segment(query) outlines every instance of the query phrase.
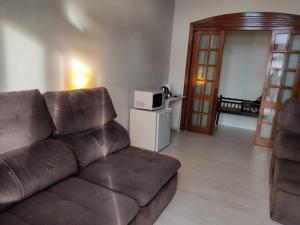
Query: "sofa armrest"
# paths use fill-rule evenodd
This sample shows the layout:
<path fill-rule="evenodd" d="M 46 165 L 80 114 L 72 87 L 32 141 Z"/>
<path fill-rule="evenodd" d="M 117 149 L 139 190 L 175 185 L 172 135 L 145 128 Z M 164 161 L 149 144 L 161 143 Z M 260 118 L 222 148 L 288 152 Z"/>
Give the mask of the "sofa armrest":
<path fill-rule="evenodd" d="M 300 163 L 288 160 L 278 159 L 275 160 L 274 175 L 274 180 L 273 187 L 282 191 L 295 195 L 300 196 Z"/>
<path fill-rule="evenodd" d="M 280 129 L 285 131 L 297 133 L 300 135 L 300 104 L 298 101 L 291 99 L 289 99 L 283 104 L 282 109 L 280 113 L 278 122 Z"/>
<path fill-rule="evenodd" d="M 281 131 L 277 134 L 276 138 L 274 148 L 275 157 L 281 159 L 285 159 L 293 161 L 300 162 L 300 135 L 293 132 Z"/>
<path fill-rule="evenodd" d="M 279 181 L 278 187 L 279 189 L 294 195 L 300 196 L 300 186 L 299 182 L 292 181 L 286 180 L 282 180 L 284 181 Z"/>

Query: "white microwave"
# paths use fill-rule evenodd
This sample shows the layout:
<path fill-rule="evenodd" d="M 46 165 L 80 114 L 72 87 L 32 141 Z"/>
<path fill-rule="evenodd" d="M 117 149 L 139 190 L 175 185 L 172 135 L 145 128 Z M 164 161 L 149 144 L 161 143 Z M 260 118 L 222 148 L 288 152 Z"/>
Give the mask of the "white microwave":
<path fill-rule="evenodd" d="M 151 111 L 159 109 L 164 108 L 164 94 L 162 91 L 156 90 L 143 90 L 139 91 L 135 91 L 134 94 L 134 107 L 138 109 L 151 110 Z"/>

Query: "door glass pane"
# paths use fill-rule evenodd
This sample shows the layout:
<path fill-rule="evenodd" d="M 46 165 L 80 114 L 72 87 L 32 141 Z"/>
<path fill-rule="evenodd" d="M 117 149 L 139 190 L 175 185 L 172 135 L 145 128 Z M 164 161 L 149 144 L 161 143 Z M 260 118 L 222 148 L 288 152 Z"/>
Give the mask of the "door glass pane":
<path fill-rule="evenodd" d="M 195 93 L 198 94 L 202 94 L 203 93 L 204 85 L 200 84 L 201 83 L 197 81 L 196 84 L 195 89 Z"/>
<path fill-rule="evenodd" d="M 288 69 L 296 69 L 298 67 L 298 63 L 299 55 L 297 54 L 290 54 L 288 57 Z"/>
<path fill-rule="evenodd" d="M 211 65 L 215 65 L 217 62 L 217 55 L 218 55 L 216 51 L 210 51 L 209 56 L 209 63 L 207 64 Z"/>
<path fill-rule="evenodd" d="M 264 109 L 263 120 L 267 122 L 272 123 L 274 118 L 275 114 L 276 111 L 274 109 L 268 108 L 266 108 Z"/>
<path fill-rule="evenodd" d="M 215 78 L 214 79 L 215 72 L 215 68 L 213 67 L 208 67 L 207 72 L 207 80 L 214 80 Z"/>
<path fill-rule="evenodd" d="M 290 89 L 282 89 L 281 92 L 281 100 L 279 100 L 283 103 L 287 100 L 291 98 L 292 94 L 292 90 Z"/>
<path fill-rule="evenodd" d="M 296 74 L 295 72 L 286 72 L 285 75 L 285 86 L 288 87 L 293 87 L 295 82 Z"/>
<path fill-rule="evenodd" d="M 193 111 L 195 112 L 199 112 L 200 110 L 200 103 L 199 99 L 194 99 L 193 104 Z"/>
<path fill-rule="evenodd" d="M 197 79 L 204 79 L 205 75 L 205 67 L 201 66 L 199 66 L 197 72 Z"/>
<path fill-rule="evenodd" d="M 286 45 L 288 42 L 289 35 L 287 34 L 278 34 L 277 36 L 276 34 L 275 43 L 275 49 L 278 50 L 284 50 L 286 49 Z"/>
<path fill-rule="evenodd" d="M 210 48 L 213 49 L 218 49 L 220 41 L 220 35 L 212 35 L 211 38 L 211 44 Z"/>
<path fill-rule="evenodd" d="M 262 123 L 260 134 L 261 139 L 262 138 L 267 138 L 265 139 L 271 138 L 272 126 L 272 125 L 264 123 Z"/>
<path fill-rule="evenodd" d="M 202 35 L 200 41 L 200 48 L 203 49 L 207 49 L 208 48 L 209 40 L 209 35 Z"/>
<path fill-rule="evenodd" d="M 277 100 L 278 92 L 278 88 L 269 88 L 268 95 L 266 97 L 266 101 L 271 102 L 276 102 Z"/>
<path fill-rule="evenodd" d="M 293 35 L 291 47 L 291 50 L 297 51 L 295 50 L 300 50 L 300 35 Z"/>
<path fill-rule="evenodd" d="M 199 54 L 199 58 L 198 63 L 201 64 L 206 64 L 207 51 L 200 51 Z"/>
<path fill-rule="evenodd" d="M 282 71 L 280 70 L 271 70 L 271 83 L 269 84 L 277 86 L 280 85 L 281 81 Z"/>
<path fill-rule="evenodd" d="M 272 68 L 281 68 L 283 67 L 284 59 L 284 54 L 282 53 L 274 53 L 272 57 Z"/>
<path fill-rule="evenodd" d="M 199 118 L 199 114 L 193 113 L 192 116 L 192 125 L 196 125 L 194 126 L 198 125 Z"/>
<path fill-rule="evenodd" d="M 203 107 L 203 111 L 204 113 L 208 113 L 209 112 L 209 108 L 210 104 L 209 100 L 205 100 L 204 103 Z"/>
<path fill-rule="evenodd" d="M 208 127 L 208 116 L 206 115 L 202 115 L 202 125 L 201 123 L 202 127 Z"/>
<path fill-rule="evenodd" d="M 211 94 L 212 87 L 212 83 L 210 82 L 206 82 L 205 95 L 210 96 Z"/>

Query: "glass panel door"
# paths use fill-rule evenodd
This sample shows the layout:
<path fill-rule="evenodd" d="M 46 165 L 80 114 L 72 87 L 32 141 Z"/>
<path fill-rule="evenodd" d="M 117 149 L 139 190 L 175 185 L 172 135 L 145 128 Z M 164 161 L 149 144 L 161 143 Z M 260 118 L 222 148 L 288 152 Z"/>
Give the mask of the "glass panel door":
<path fill-rule="evenodd" d="M 200 31 L 196 32 L 193 49 L 194 49 L 192 65 L 192 72 L 193 70 L 192 78 L 190 82 L 189 105 L 188 109 L 189 111 L 189 130 L 207 134 L 213 134 L 214 129 L 217 98 L 219 84 L 221 63 L 224 43 L 224 31 Z"/>
<path fill-rule="evenodd" d="M 272 146 L 277 130 L 277 120 L 282 104 L 287 100 L 291 98 L 296 98 L 299 85 L 299 74 L 300 52 L 300 32 L 282 31 L 274 31 L 273 34 L 271 46 L 272 46 L 267 76 L 265 81 L 264 90 L 260 111 L 256 134 L 256 144 L 266 146 Z"/>

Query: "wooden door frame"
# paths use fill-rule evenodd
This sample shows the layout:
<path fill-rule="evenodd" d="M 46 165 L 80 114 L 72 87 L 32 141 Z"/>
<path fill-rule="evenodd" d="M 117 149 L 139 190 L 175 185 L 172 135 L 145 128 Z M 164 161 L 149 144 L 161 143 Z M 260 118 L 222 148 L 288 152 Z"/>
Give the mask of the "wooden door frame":
<path fill-rule="evenodd" d="M 299 34 L 300 30 L 293 29 L 295 30 L 276 30 L 272 32 L 272 40 L 270 46 L 269 58 L 267 68 L 267 72 L 269 76 L 265 80 L 263 88 L 264 92 L 264 96 L 266 96 L 269 85 L 270 79 L 270 72 L 272 68 L 272 59 L 273 55 L 276 50 L 275 45 L 276 36 L 279 34 L 283 34 L 287 33 L 289 35 L 287 45 L 285 50 L 281 50 L 285 55 L 284 60 L 284 64 L 283 68 L 276 70 L 282 70 L 283 72 L 285 67 L 287 70 L 288 56 L 291 52 L 291 49 L 289 52 L 289 44 L 291 44 L 291 39 L 293 34 Z M 272 128 L 271 135 L 272 138 L 268 140 L 261 138 L 259 132 L 263 123 L 264 112 L 260 112 L 258 121 L 257 126 L 256 134 L 255 136 L 256 144 L 264 146 L 273 146 L 275 139 L 274 140 L 276 129 Z M 299 66 L 300 62 L 298 62 L 298 68 L 295 69 L 296 76 L 295 80 L 295 84 L 292 90 L 292 94 L 291 96 L 299 101 L 300 93 L 300 80 L 299 72 Z M 280 110 L 283 103 L 278 103 L 266 102 L 262 101 L 261 105 L 261 109 L 270 108 L 276 108 L 276 110 Z M 279 114 L 275 114 L 273 124 L 275 123 L 277 128 L 278 125 L 276 121 L 279 115 Z M 284 86 L 281 81 L 279 87 Z M 284 78 L 282 75 L 281 80 Z M 284 75 L 284 72 L 281 73 Z M 298 87 L 298 90 L 295 88 Z M 280 95 L 280 92 L 277 94 Z M 299 50 L 298 53 L 299 55 Z"/>
<path fill-rule="evenodd" d="M 181 113 L 181 117 L 180 130 L 187 130 L 189 125 L 189 116 L 187 112 L 187 108 L 189 107 L 189 89 L 190 89 L 189 85 L 192 74 L 192 59 L 193 51 L 194 35 L 196 31 L 203 30 L 215 30 L 234 31 L 264 31 L 287 30 L 300 30 L 300 15 L 287 14 L 283 13 L 265 12 L 245 12 L 239 13 L 227 14 L 213 17 L 197 21 L 190 24 L 190 25 L 187 56 L 185 73 L 184 86 L 184 91 L 183 95 L 188 97 L 183 101 Z M 297 98 L 300 99 L 300 89 Z"/>
<path fill-rule="evenodd" d="M 203 30 L 197 31 L 199 34 L 198 39 L 196 35 L 194 45 L 197 45 L 193 52 L 191 69 L 194 68 L 194 72 L 198 71 L 197 70 L 199 65 L 197 56 L 200 50 L 200 39 L 202 35 L 217 35 L 221 38 L 219 43 L 218 48 L 213 50 L 218 52 L 218 56 L 216 60 L 216 64 L 214 66 L 212 65 L 215 69 L 215 73 L 213 81 L 209 81 L 212 85 L 212 90 L 210 96 L 204 95 L 202 92 L 202 97 L 204 97 L 203 101 L 208 99 L 210 103 L 209 108 L 207 115 L 208 115 L 208 121 L 215 117 L 215 114 L 217 103 L 218 92 L 220 76 L 220 72 L 222 63 L 225 33 L 223 30 Z M 201 126 L 193 126 L 191 122 L 188 125 L 190 131 L 192 131 L 212 135 L 215 125 L 214 123 L 209 123 L 209 126 L 205 127 Z M 187 122 L 190 122 L 192 117 L 191 115 L 193 111 L 192 108 L 192 104 L 189 100 L 187 110 Z M 195 84 L 190 87 L 188 96 L 191 97 L 195 95 Z M 210 47 L 205 51 L 211 51 Z M 208 64 L 206 66 L 210 67 Z M 201 65 L 202 67 L 205 65 Z"/>

